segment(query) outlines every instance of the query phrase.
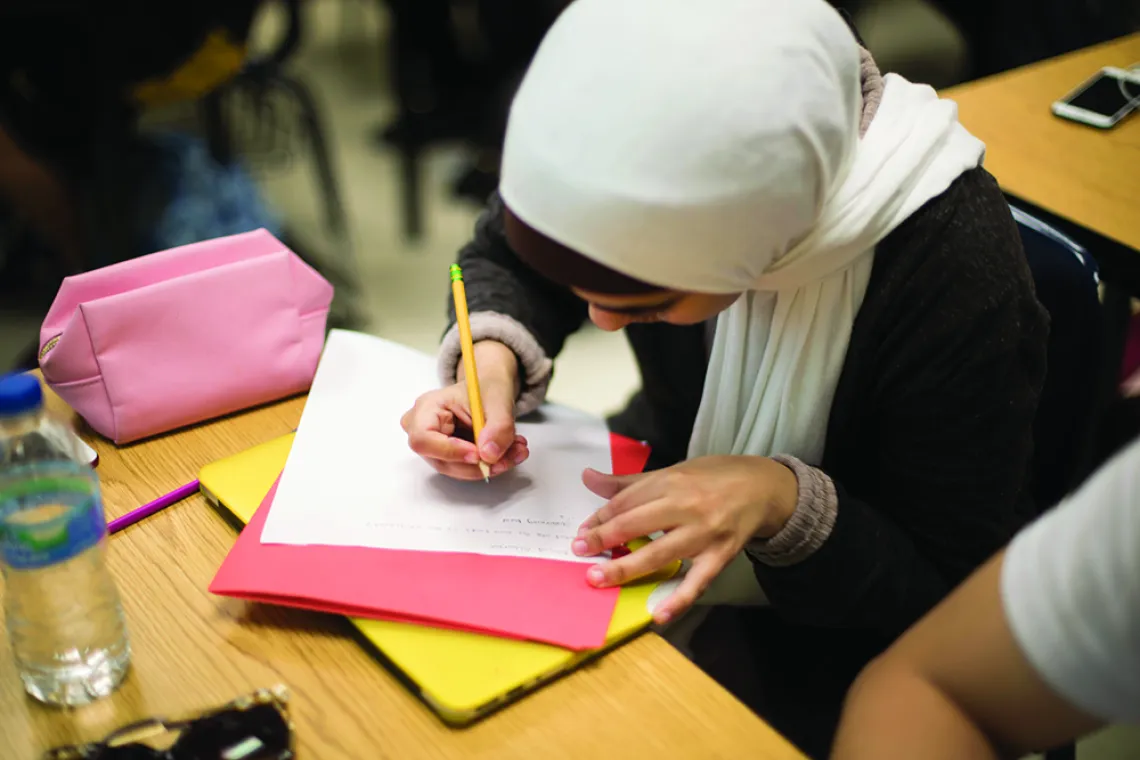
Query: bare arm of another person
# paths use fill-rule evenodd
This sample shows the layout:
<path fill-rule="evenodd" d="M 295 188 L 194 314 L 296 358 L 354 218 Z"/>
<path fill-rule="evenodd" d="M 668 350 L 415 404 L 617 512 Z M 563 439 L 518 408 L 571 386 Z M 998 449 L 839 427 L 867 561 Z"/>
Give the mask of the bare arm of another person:
<path fill-rule="evenodd" d="M 40 238 L 59 252 L 68 271 L 73 273 L 83 270 L 83 260 L 76 209 L 66 185 L 49 167 L 35 159 L 20 147 L 9 133 L 0 125 L 0 197 L 12 207 L 18 216 L 29 224 Z"/>
<path fill-rule="evenodd" d="M 849 695 L 834 753 L 836 760 L 923 758 L 927 760 L 1013 757 L 1061 744 L 1109 722 L 1140 722 L 1140 446 L 1139 442 L 1105 468 L 1067 502 L 1014 538 L 1008 550 L 996 556 L 863 672 Z"/>
<path fill-rule="evenodd" d="M 948 759 L 1017 757 L 1021 752 L 1054 745 L 1095 728 L 1098 722 L 1067 704 L 1042 681 L 1017 645 L 1002 609 L 999 586 L 1005 553 L 991 561 L 862 673 L 849 695 L 834 754 L 836 760 L 907 758 Z"/>

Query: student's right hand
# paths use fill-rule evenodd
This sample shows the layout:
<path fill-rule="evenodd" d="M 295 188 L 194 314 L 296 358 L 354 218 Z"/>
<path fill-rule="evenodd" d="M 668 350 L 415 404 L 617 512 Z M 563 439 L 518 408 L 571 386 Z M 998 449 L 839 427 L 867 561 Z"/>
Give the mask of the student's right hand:
<path fill-rule="evenodd" d="M 411 448 L 442 474 L 461 480 L 481 480 L 483 476 L 478 466 L 480 460 L 491 466 L 491 476 L 497 476 L 526 460 L 529 455 L 527 440 L 516 434 L 514 416 L 515 401 L 518 394 L 518 364 L 515 354 L 503 344 L 491 340 L 475 344 L 475 355 L 485 419 L 485 424 L 477 447 L 471 440 L 471 414 L 466 384 L 462 377 L 453 385 L 423 394 L 401 420 Z"/>

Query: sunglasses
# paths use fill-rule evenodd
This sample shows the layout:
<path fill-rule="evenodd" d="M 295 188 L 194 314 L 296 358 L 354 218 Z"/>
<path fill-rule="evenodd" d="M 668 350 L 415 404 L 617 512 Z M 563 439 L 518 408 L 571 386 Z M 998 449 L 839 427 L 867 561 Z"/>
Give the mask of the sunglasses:
<path fill-rule="evenodd" d="M 293 727 L 287 713 L 288 692 L 284 685 L 270 689 L 262 689 L 193 718 L 179 721 L 152 718 L 122 727 L 99 742 L 56 748 L 45 753 L 42 760 L 293 760 Z M 165 749 L 156 749 L 142 742 L 164 735 L 175 735 L 174 743 Z"/>

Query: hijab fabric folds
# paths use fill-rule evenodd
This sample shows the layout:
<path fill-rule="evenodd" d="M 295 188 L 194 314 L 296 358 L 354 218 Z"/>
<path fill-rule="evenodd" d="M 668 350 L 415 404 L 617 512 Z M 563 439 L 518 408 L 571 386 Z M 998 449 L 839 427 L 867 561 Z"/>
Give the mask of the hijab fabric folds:
<path fill-rule="evenodd" d="M 665 288 L 694 292 L 743 294 L 718 320 L 701 406 L 690 443 L 690 455 L 787 453 L 815 465 L 822 457 L 828 414 L 854 323 L 870 277 L 875 244 L 963 173 L 981 163 L 985 147 L 958 123 L 955 103 L 939 100 L 933 90 L 888 74 L 877 115 L 861 139 L 860 49 L 843 19 L 823 0 L 575 0 L 561 16 L 543 42 L 513 103 L 505 144 L 500 192 L 511 211 L 540 233 L 622 274 Z"/>

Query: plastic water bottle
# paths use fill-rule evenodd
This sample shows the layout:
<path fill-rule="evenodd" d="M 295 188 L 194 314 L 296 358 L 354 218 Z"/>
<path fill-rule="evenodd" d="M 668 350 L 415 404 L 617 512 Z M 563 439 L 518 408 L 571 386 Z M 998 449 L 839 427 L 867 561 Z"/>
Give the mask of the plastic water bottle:
<path fill-rule="evenodd" d="M 130 647 L 117 589 L 105 565 L 106 525 L 97 476 L 84 460 L 78 439 L 67 425 L 45 413 L 39 380 L 29 375 L 0 376 L 0 561 L 6 625 L 15 661 L 26 691 L 41 702 L 63 705 L 81 705 L 109 694 L 121 683 L 129 667 Z"/>

